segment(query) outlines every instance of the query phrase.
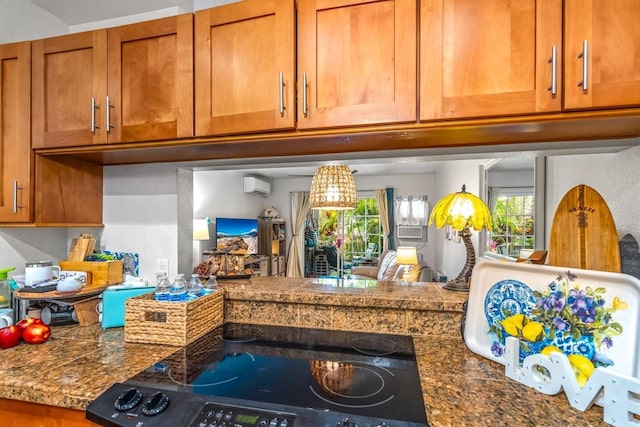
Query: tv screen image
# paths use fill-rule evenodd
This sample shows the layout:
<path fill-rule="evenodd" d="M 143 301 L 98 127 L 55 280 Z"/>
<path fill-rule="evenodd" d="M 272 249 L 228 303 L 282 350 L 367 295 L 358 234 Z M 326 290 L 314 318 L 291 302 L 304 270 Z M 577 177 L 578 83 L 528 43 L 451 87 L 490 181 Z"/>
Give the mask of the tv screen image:
<path fill-rule="evenodd" d="M 257 218 L 253 219 L 249 218 L 216 218 L 216 249 L 224 252 L 236 251 L 248 254 L 257 254 L 258 248 L 257 236 L 258 232 L 258 222 Z"/>

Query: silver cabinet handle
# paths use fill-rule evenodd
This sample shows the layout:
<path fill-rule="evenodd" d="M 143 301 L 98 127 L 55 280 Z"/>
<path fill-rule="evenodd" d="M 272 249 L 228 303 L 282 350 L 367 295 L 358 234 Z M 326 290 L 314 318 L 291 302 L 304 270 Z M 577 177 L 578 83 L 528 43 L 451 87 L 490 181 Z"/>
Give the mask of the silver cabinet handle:
<path fill-rule="evenodd" d="M 588 91 L 588 54 L 589 56 L 588 47 L 588 40 L 583 40 L 583 51 L 577 57 L 583 59 L 583 72 L 582 81 L 578 82 L 578 86 L 582 86 L 583 91 Z"/>
<path fill-rule="evenodd" d="M 18 181 L 14 179 L 13 186 L 13 213 L 17 213 L 17 209 L 19 208 L 23 208 L 23 206 L 19 206 L 17 202 L 17 194 L 18 190 L 22 190 L 25 188 L 23 187 L 18 186 Z"/>
<path fill-rule="evenodd" d="M 302 91 L 303 91 L 302 95 L 303 99 L 303 114 L 306 118 L 308 112 L 307 109 L 307 74 L 303 73 Z"/>
<path fill-rule="evenodd" d="M 284 108 L 285 110 L 284 103 L 284 83 L 283 72 L 279 72 L 279 111 L 281 116 L 284 116 Z"/>
<path fill-rule="evenodd" d="M 106 132 L 109 133 L 112 128 L 115 128 L 115 125 L 111 124 L 110 121 L 110 109 L 114 107 L 114 105 L 110 103 L 109 96 L 106 96 Z"/>
<path fill-rule="evenodd" d="M 100 106 L 95 104 L 95 99 L 93 96 L 91 99 L 91 125 L 90 129 L 92 134 L 95 134 L 95 130 L 100 128 L 95 122 L 95 110 L 100 108 Z"/>
<path fill-rule="evenodd" d="M 552 72 L 551 85 L 548 89 L 551 93 L 551 95 L 557 95 L 557 49 L 556 45 L 552 45 L 552 55 L 548 62 L 551 64 Z"/>

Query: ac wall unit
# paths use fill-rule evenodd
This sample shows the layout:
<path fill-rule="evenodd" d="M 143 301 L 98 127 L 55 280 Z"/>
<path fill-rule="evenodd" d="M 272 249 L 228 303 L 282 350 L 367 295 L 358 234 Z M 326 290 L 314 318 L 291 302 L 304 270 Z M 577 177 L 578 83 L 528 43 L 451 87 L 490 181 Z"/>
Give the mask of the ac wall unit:
<path fill-rule="evenodd" d="M 396 238 L 404 240 L 421 240 L 426 241 L 426 227 L 422 226 L 398 225 L 397 228 Z"/>
<path fill-rule="evenodd" d="M 264 197 L 268 196 L 271 192 L 271 184 L 264 180 L 260 179 L 256 177 L 244 177 L 244 192 L 259 195 Z"/>

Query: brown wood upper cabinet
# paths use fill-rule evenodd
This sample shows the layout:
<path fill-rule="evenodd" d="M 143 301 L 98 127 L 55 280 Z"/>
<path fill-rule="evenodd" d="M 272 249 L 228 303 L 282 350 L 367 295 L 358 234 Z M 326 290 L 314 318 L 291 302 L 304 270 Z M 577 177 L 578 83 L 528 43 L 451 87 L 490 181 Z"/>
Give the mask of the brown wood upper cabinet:
<path fill-rule="evenodd" d="M 636 0 L 565 0 L 565 59 L 566 69 L 565 108 L 572 109 L 640 105 L 640 2 Z"/>
<path fill-rule="evenodd" d="M 282 129 L 292 129 L 295 125 L 295 12 L 293 0 L 245 0 L 240 2 L 195 12 L 195 52 L 196 122 L 196 135 L 212 135 Z"/>
<path fill-rule="evenodd" d="M 299 0 L 297 32 L 298 51 L 298 129 L 417 121 L 416 80 L 417 61 L 416 0 Z"/>
<path fill-rule="evenodd" d="M 420 0 L 420 120 L 470 117 L 495 116 L 560 111 L 562 84 L 562 0 Z"/>
<path fill-rule="evenodd" d="M 33 162 L 30 144 L 30 99 L 31 87 L 30 82 L 31 50 L 29 42 L 0 45 L 0 222 L 31 222 L 32 202 L 32 188 Z"/>
<path fill-rule="evenodd" d="M 245 0 L 241 2 L 197 12 L 195 20 L 196 135 L 209 135 L 287 129 L 304 129 L 416 121 L 416 4 L 414 0 L 298 0 L 296 13 L 294 0 Z M 295 77 L 296 59 L 298 71 Z"/>
<path fill-rule="evenodd" d="M 193 137 L 193 14 L 185 14 L 177 16 L 112 28 L 62 36 L 34 41 L 32 45 L 33 86 L 32 119 L 32 148 L 44 148 Z"/>
<path fill-rule="evenodd" d="M 35 224 L 51 226 L 64 225 L 85 225 L 100 226 L 102 221 L 102 167 L 94 163 L 78 160 L 61 158 L 57 160 L 53 160 L 33 155 L 30 138 L 31 118 L 31 42 L 23 42 L 11 44 L 0 45 L 0 222 L 3 226 L 10 225 L 22 226 Z"/>

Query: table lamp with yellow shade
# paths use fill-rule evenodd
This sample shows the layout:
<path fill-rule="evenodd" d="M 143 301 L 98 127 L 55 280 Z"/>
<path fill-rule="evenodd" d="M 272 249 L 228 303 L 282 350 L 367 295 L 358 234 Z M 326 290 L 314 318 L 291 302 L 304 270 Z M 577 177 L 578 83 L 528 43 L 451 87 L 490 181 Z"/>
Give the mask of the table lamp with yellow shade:
<path fill-rule="evenodd" d="M 396 260 L 397 264 L 403 266 L 403 276 L 402 281 L 407 284 L 410 280 L 410 272 L 412 267 L 418 263 L 417 255 L 417 251 L 415 247 L 397 247 Z"/>
<path fill-rule="evenodd" d="M 471 238 L 470 227 L 477 231 L 491 227 L 491 214 L 485 203 L 475 195 L 466 192 L 465 185 L 462 185 L 462 191 L 450 194 L 441 199 L 434 207 L 430 216 L 429 225 L 435 222 L 436 227 L 441 228 L 447 225 L 459 232 L 466 249 L 466 261 L 462 270 L 456 278 L 449 281 L 444 285 L 445 289 L 457 291 L 469 291 L 469 284 L 473 268 L 476 261 L 475 252 Z"/>

